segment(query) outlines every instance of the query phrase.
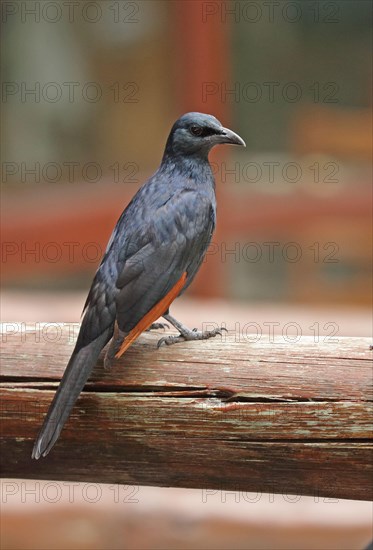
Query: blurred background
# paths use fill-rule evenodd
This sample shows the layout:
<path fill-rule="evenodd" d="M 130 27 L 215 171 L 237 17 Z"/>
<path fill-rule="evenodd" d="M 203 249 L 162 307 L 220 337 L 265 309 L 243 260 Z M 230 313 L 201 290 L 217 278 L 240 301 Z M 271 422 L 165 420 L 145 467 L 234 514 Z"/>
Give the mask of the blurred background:
<path fill-rule="evenodd" d="M 141 184 L 158 166 L 172 122 L 187 110 L 211 113 L 244 138 L 248 148 L 219 147 L 210 156 L 217 183 L 218 225 L 204 265 L 188 293 L 173 307 L 176 316 L 193 326 L 212 319 L 238 331 L 252 321 L 264 331 L 272 322 L 276 333 L 285 335 L 289 322 L 304 334 L 316 335 L 326 342 L 329 336 L 370 336 L 372 331 L 371 100 L 371 29 L 372 3 L 364 0 L 320 1 L 158 1 L 3 1 L 1 5 L 2 148 L 1 255 L 2 287 L 1 315 L 3 321 L 66 322 L 79 320 L 86 293 L 117 218 Z M 102 485 L 103 497 L 94 505 L 87 499 L 33 502 L 19 491 L 3 502 L 2 548 L 362 548 L 371 535 L 371 507 L 369 503 L 321 502 L 304 496 L 292 501 L 264 496 L 258 500 L 219 494 L 204 503 L 200 491 L 140 488 L 137 506 L 122 506 Z M 144 531 L 144 520 L 153 533 L 150 539 Z"/>

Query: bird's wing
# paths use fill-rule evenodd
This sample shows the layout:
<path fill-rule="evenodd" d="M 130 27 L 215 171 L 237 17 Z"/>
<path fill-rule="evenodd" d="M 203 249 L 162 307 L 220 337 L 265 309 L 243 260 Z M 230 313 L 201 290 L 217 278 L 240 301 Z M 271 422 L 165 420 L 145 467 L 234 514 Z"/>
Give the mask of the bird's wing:
<path fill-rule="evenodd" d="M 191 271 L 204 255 L 210 240 L 213 227 L 212 205 L 208 198 L 193 191 L 184 191 L 173 196 L 159 208 L 141 231 L 143 243 L 125 262 L 116 284 L 119 291 L 116 297 L 116 317 L 119 328 L 128 335 L 137 326 L 137 335 L 166 311 L 173 300 L 187 283 Z M 136 248 L 134 242 L 132 248 Z"/>

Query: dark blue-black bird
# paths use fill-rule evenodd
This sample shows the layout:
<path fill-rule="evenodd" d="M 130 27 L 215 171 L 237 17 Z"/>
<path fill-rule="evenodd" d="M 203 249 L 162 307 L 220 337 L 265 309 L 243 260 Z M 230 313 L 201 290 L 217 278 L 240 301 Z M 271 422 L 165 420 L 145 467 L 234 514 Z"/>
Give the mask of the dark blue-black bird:
<path fill-rule="evenodd" d="M 223 127 L 215 117 L 200 113 L 187 113 L 177 120 L 171 129 L 159 169 L 139 190 L 120 217 L 115 227 L 100 265 L 96 273 L 86 301 L 79 335 L 73 352 L 33 448 L 32 457 L 36 459 L 47 455 L 55 443 L 103 348 L 110 341 L 104 363 L 108 368 L 115 357 L 120 357 L 142 332 L 150 328 L 156 328 L 161 325 L 153 322 L 162 316 L 179 331 L 179 335 L 163 338 L 158 342 L 169 345 L 184 340 L 206 339 L 222 333 L 220 329 L 202 332 L 190 330 L 169 314 L 170 303 L 190 285 L 200 266 L 210 242 L 215 227 L 216 211 L 215 184 L 208 158 L 209 151 L 217 144 L 233 144 L 245 146 L 244 142 L 237 134 Z"/>

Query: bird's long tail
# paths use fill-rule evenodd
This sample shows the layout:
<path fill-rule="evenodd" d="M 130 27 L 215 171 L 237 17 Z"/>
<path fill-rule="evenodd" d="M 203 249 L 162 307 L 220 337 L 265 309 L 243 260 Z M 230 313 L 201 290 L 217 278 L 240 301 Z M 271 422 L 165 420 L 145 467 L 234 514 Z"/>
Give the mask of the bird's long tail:
<path fill-rule="evenodd" d="M 87 345 L 79 349 L 79 351 L 74 351 L 67 366 L 60 384 L 48 411 L 42 427 L 33 447 L 32 458 L 38 459 L 42 456 L 46 456 L 49 452 L 57 440 L 66 421 L 96 362 L 101 351 L 111 337 L 112 333 L 112 328 L 108 328 L 98 337 Z"/>

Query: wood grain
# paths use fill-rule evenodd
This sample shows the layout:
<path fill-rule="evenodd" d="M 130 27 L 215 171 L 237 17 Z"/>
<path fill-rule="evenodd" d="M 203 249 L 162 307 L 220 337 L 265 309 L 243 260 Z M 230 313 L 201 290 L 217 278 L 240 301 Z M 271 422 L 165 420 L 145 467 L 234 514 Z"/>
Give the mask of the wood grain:
<path fill-rule="evenodd" d="M 60 439 L 48 457 L 35 462 L 30 459 L 33 442 L 71 353 L 79 326 L 64 323 L 31 325 L 3 323 L 1 361 L 1 417 L 2 477 L 116 483 L 278 493 L 368 500 L 372 499 L 372 400 L 372 352 L 367 338 L 340 338 L 317 343 L 311 336 L 292 343 L 281 337 L 262 337 L 256 342 L 254 337 L 231 333 L 208 341 L 183 343 L 157 350 L 155 345 L 164 332 L 145 333 L 109 371 L 103 370 L 102 357 L 78 401 Z"/>

